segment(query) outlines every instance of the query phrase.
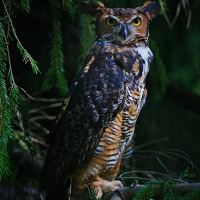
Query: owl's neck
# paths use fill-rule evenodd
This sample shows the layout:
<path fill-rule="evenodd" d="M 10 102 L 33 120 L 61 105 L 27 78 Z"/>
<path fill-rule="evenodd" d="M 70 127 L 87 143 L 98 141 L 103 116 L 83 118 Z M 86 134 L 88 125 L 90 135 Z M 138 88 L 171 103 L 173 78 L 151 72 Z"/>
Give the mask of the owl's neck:
<path fill-rule="evenodd" d="M 136 47 L 149 46 L 149 41 L 147 37 L 145 37 L 137 38 L 137 39 L 124 42 L 123 43 L 119 41 L 114 39 L 115 38 L 103 37 L 98 37 L 97 36 L 96 41 L 100 42 L 100 41 L 109 43 L 115 45 L 126 47 Z"/>

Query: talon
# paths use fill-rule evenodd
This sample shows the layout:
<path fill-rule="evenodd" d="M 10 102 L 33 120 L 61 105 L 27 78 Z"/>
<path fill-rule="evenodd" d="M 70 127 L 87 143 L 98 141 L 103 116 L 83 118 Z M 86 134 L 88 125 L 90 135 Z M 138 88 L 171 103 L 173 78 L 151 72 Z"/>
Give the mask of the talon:
<path fill-rule="evenodd" d="M 103 192 L 101 188 L 99 186 L 96 197 L 97 199 L 101 199 L 102 195 L 103 197 Z"/>
<path fill-rule="evenodd" d="M 124 187 L 121 181 L 112 181 L 113 185 L 114 185 L 120 188 L 124 188 Z"/>
<path fill-rule="evenodd" d="M 106 193 L 115 191 L 116 190 L 124 187 L 122 183 L 120 182 L 122 181 L 114 181 L 110 182 L 99 177 L 96 178 L 92 180 L 94 181 L 91 184 L 90 182 L 90 187 L 93 188 L 96 193 L 96 198 L 99 199 Z"/>

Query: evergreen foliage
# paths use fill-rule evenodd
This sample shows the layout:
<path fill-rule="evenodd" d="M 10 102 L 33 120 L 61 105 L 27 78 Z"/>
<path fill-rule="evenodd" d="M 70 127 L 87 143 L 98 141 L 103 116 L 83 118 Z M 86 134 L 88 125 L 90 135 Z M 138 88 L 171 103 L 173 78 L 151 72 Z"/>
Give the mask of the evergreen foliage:
<path fill-rule="evenodd" d="M 151 181 L 146 184 L 146 188 L 143 189 L 137 192 L 136 196 L 132 199 L 134 200 L 148 200 L 152 198 L 154 194 L 154 188 L 159 185 L 159 182 L 153 180 Z"/>
<path fill-rule="evenodd" d="M 167 6 L 166 0 L 159 0 L 159 2 L 161 6 L 161 14 L 163 14 L 163 11 L 168 11 Z"/>
<path fill-rule="evenodd" d="M 67 2 L 66 0 L 64 4 L 63 2 L 63 6 L 66 7 L 72 19 L 76 18 L 75 17 L 76 12 L 78 8 L 78 5 L 80 5 L 76 3 L 72 0 L 68 0 Z"/>
<path fill-rule="evenodd" d="M 0 79 L 0 181 L 2 178 L 6 178 L 12 174 L 10 164 L 10 160 L 8 151 L 7 147 L 11 140 L 15 139 L 14 134 L 13 128 L 12 124 L 14 119 L 17 115 L 25 136 L 23 140 L 29 142 L 29 136 L 28 138 L 29 128 L 28 108 L 24 99 L 19 90 L 20 89 L 26 93 L 24 89 L 17 86 L 15 82 L 12 70 L 11 60 L 9 48 L 9 42 L 13 41 L 12 33 L 14 37 L 17 42 L 17 46 L 20 51 L 22 58 L 25 63 L 30 62 L 33 72 L 37 74 L 39 71 L 39 69 L 36 62 L 22 45 L 18 37 L 14 28 L 10 13 L 14 6 L 16 6 L 15 3 L 8 0 L 4 2 L 3 0 L 1 1 L 5 10 L 4 15 L 0 17 Z M 28 0 L 25 0 L 21 2 L 24 9 L 28 11 L 30 9 Z M 29 144 L 30 150 L 31 148 Z"/>
<path fill-rule="evenodd" d="M 174 180 L 170 178 L 163 178 L 165 179 L 153 180 L 152 180 L 146 183 L 146 187 L 136 193 L 136 196 L 131 200 L 147 200 L 152 199 L 155 193 L 158 192 L 158 188 L 161 188 L 163 199 L 164 200 L 177 200 L 179 199 L 184 200 L 188 199 L 186 200 L 198 199 L 195 197 L 199 197 L 200 193 L 199 194 L 200 190 L 198 189 L 188 194 L 184 197 L 181 197 L 181 196 L 177 190 L 176 186 L 177 182 L 177 180 Z M 193 172 L 189 172 L 189 168 L 184 171 L 185 172 L 180 173 L 180 178 L 179 176 L 178 182 L 184 181 L 185 183 L 186 179 L 187 178 L 192 178 L 196 175 Z"/>
<path fill-rule="evenodd" d="M 155 98 L 155 99 L 160 100 L 162 95 L 165 93 L 167 85 L 167 78 L 166 69 L 164 64 L 159 54 L 159 50 L 154 40 L 152 39 L 150 39 L 150 49 L 152 50 L 154 57 L 153 62 L 150 69 L 151 69 L 149 74 L 150 84 L 151 89 L 153 94 L 154 94 Z M 158 78 L 155 78 L 156 77 Z"/>
<path fill-rule="evenodd" d="M 176 182 L 172 180 L 165 180 L 165 179 L 161 181 L 161 183 L 163 187 L 163 193 L 164 195 L 163 200 L 176 200 L 181 198 L 180 194 L 179 194 L 175 185 L 176 185 Z"/>
<path fill-rule="evenodd" d="M 97 200 L 96 195 L 97 195 L 95 191 L 92 189 L 88 187 L 87 188 L 87 192 L 89 193 L 85 193 L 82 199 L 83 200 Z M 104 200 L 102 198 L 98 200 Z"/>
<path fill-rule="evenodd" d="M 182 200 L 199 200 L 200 198 L 200 188 L 197 189 L 193 191 L 194 192 L 189 193 L 183 197 L 179 199 Z"/>
<path fill-rule="evenodd" d="M 189 172 L 189 168 L 188 167 L 185 171 L 180 173 L 180 180 L 184 180 L 186 178 L 194 178 L 196 176 L 194 172 Z"/>
<path fill-rule="evenodd" d="M 148 200 L 153 198 L 154 194 L 155 193 L 157 188 L 162 188 L 163 196 L 163 200 L 176 200 L 181 198 L 181 197 L 176 188 L 176 182 L 175 182 L 171 180 L 163 179 L 161 179 L 158 181 L 153 180 L 147 183 L 145 188 L 137 192 L 136 196 L 132 199 L 135 200 Z"/>
<path fill-rule="evenodd" d="M 30 62 L 30 65 L 31 63 L 33 73 L 38 74 L 36 73 L 40 72 L 38 66 L 37 68 L 37 63 L 31 56 L 27 51 L 21 44 L 17 37 L 15 38 L 19 41 L 17 41 L 17 46 L 20 51 L 21 55 L 22 53 L 22 58 L 25 64 L 28 62 Z"/>
<path fill-rule="evenodd" d="M 30 8 L 30 4 L 29 0 L 21 0 L 22 8 L 28 12 L 29 14 Z"/>
<path fill-rule="evenodd" d="M 17 42 L 17 46 L 20 51 L 21 55 L 22 53 L 22 58 L 25 63 L 25 64 L 29 62 L 30 62 L 33 71 L 36 75 L 39 71 L 39 67 L 38 69 L 37 64 L 36 62 L 27 51 L 22 45 L 19 39 L 18 38 L 18 37 L 14 28 L 13 23 L 10 16 L 8 9 L 7 9 L 5 4 L 3 0 L 2 2 L 5 9 L 6 14 L 5 18 L 8 18 L 9 22 L 8 26 L 7 39 L 8 40 L 10 36 L 10 32 L 8 31 L 10 31 L 9 27 L 10 29 L 11 27 L 12 33 L 14 36 Z M 27 3 L 22 3 L 22 6 L 27 9 L 28 9 Z M 9 8 L 13 6 L 14 4 L 9 2 Z M 27 0 L 26 2 L 28 2 Z"/>
<path fill-rule="evenodd" d="M 11 121 L 12 117 L 10 111 L 9 113 L 10 107 L 9 97 L 7 93 L 6 80 L 6 71 L 7 73 L 6 64 L 7 59 L 6 44 L 4 40 L 6 36 L 3 27 L 3 25 L 0 21 L 0 56 L 1 54 L 0 61 L 0 180 L 5 177 L 10 175 L 11 174 L 9 157 L 7 149 L 7 146 L 9 138 L 12 137 L 12 128 Z"/>
<path fill-rule="evenodd" d="M 67 5 L 68 11 L 70 15 L 72 18 L 73 19 L 75 18 L 75 14 L 77 14 L 78 15 L 80 31 L 80 47 L 81 45 L 79 60 L 78 58 L 79 62 L 78 64 L 79 66 L 77 73 L 79 72 L 83 65 L 85 58 L 87 55 L 95 39 L 95 31 L 94 24 L 90 23 L 95 19 L 92 16 L 83 14 L 80 12 L 80 8 L 79 3 L 80 5 L 81 0 L 78 0 L 78 3 L 76 3 L 72 0 L 70 0 Z"/>
<path fill-rule="evenodd" d="M 62 40 L 61 21 L 60 23 L 61 17 L 61 12 L 62 4 L 60 1 L 54 0 L 50 1 L 52 14 L 52 21 L 53 21 L 50 34 L 50 50 L 49 54 L 50 60 L 50 67 L 48 71 L 45 76 L 43 87 L 47 89 L 55 85 L 58 89 L 58 93 L 62 96 L 66 95 L 66 94 L 68 90 L 67 81 L 64 75 L 63 60 L 62 44 Z"/>
<path fill-rule="evenodd" d="M 82 68 L 84 60 L 88 53 L 94 41 L 95 37 L 94 25 L 90 24 L 90 23 L 93 19 L 92 17 L 88 15 L 80 14 L 80 27 L 81 31 L 80 34 L 80 38 L 81 50 L 79 60 L 79 71 Z"/>

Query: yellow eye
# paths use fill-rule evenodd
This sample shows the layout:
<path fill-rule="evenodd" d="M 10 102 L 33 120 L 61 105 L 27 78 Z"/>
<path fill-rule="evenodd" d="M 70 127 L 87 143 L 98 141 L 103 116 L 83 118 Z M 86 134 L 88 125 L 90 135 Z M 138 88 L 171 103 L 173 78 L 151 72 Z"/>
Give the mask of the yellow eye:
<path fill-rule="evenodd" d="M 141 19 L 139 18 L 135 18 L 135 20 L 134 18 L 132 22 L 133 24 L 133 25 L 137 27 L 141 25 Z"/>
<path fill-rule="evenodd" d="M 111 26 L 110 27 L 115 25 L 116 21 L 114 18 L 109 17 L 107 18 L 106 18 L 105 22 L 107 26 Z"/>

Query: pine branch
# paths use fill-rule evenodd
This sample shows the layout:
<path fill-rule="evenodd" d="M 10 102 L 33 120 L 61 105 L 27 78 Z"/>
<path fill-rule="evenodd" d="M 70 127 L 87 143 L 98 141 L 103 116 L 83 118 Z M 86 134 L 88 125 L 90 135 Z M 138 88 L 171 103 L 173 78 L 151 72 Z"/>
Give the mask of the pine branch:
<path fill-rule="evenodd" d="M 9 110 L 10 105 L 9 103 L 9 99 L 7 95 L 6 86 L 5 80 L 3 79 L 1 75 L 0 76 L 0 90 L 1 88 L 0 97 L 0 150 L 0 180 L 5 177 L 11 175 L 10 164 L 9 156 L 7 150 L 7 146 L 9 138 L 12 137 L 13 132 L 11 124 L 11 116 Z"/>
<path fill-rule="evenodd" d="M 7 73 L 6 66 L 7 57 L 6 48 L 6 44 L 4 40 L 5 36 L 5 34 L 2 23 L 0 21 L 0 56 L 1 54 L 0 61 L 0 180 L 5 177 L 10 175 L 11 174 L 9 156 L 7 150 L 7 146 L 9 138 L 12 137 L 12 132 L 13 134 L 11 123 L 10 105 L 9 98 L 7 94 L 6 81 L 6 71 Z"/>
<path fill-rule="evenodd" d="M 7 34 L 4 32 L 5 26 L 0 20 L 0 79 L 0 180 L 11 175 L 11 171 L 9 155 L 7 150 L 7 146 L 10 140 L 14 139 L 14 136 L 12 124 L 15 116 L 17 115 L 24 133 L 26 133 L 25 138 L 28 138 L 29 127 L 29 123 L 28 110 L 27 105 L 20 93 L 18 87 L 15 82 L 13 74 L 12 69 L 8 39 L 9 37 L 9 26 L 13 27 L 11 19 L 6 25 L 8 25 Z M 6 81 L 10 76 L 10 84 Z M 8 18 L 9 16 L 7 9 L 5 7 Z M 4 0 L 2 1 L 4 6 L 5 6 Z M 29 140 L 26 139 L 27 145 Z M 8 67 L 6 66 L 8 62 Z M 8 71 L 9 68 L 9 73 Z"/>
<path fill-rule="evenodd" d="M 5 4 L 4 0 L 2 0 L 3 5 L 8 18 L 10 22 L 10 25 L 11 27 L 16 40 L 17 40 L 17 46 L 20 51 L 21 55 L 22 53 L 22 58 L 26 65 L 27 62 L 31 62 L 30 63 L 32 67 L 33 73 L 38 74 L 36 73 L 40 72 L 36 62 L 27 51 L 22 45 L 19 39 L 18 38 L 18 37 L 15 30 L 11 19 Z"/>
<path fill-rule="evenodd" d="M 133 199 L 134 200 L 148 200 L 152 198 L 154 194 L 154 190 L 155 188 L 159 183 L 156 181 L 152 181 L 154 180 L 150 181 L 151 182 L 147 183 L 146 187 L 139 191 L 138 191 Z"/>
<path fill-rule="evenodd" d="M 53 19 L 52 28 L 50 35 L 50 43 L 51 41 L 50 48 L 50 67 L 46 75 L 45 74 L 45 79 L 43 85 L 44 88 L 47 89 L 50 87 L 54 86 L 56 84 L 59 94 L 62 96 L 66 95 L 66 94 L 68 90 L 67 81 L 64 75 L 63 58 L 62 45 L 62 41 L 61 22 L 60 24 L 61 16 L 61 2 L 54 0 L 51 3 L 52 15 Z"/>
<path fill-rule="evenodd" d="M 29 14 L 30 8 L 29 2 L 30 4 L 29 0 L 21 0 L 22 8 L 28 12 Z"/>
<path fill-rule="evenodd" d="M 4 39 L 6 43 L 7 50 L 7 54 L 9 66 L 9 74 L 11 78 L 10 80 L 10 84 L 12 85 L 16 85 L 13 74 L 11 62 L 10 55 L 9 45 L 7 39 L 8 35 L 7 38 L 4 33 Z M 8 26 L 9 28 L 9 25 Z"/>
<path fill-rule="evenodd" d="M 148 187 L 145 185 L 138 185 L 134 187 L 133 186 L 122 188 L 111 193 L 108 193 L 104 195 L 103 199 L 106 200 L 131 200 L 136 196 L 137 192 L 139 192 L 142 190 L 146 189 Z M 191 183 L 189 184 L 177 184 L 176 187 L 177 191 L 179 192 L 181 196 L 188 195 L 185 197 L 180 198 L 178 199 L 185 200 L 198 200 L 198 198 L 189 198 L 188 196 L 193 197 L 199 197 L 200 195 L 200 183 Z M 163 187 L 159 186 L 156 186 L 154 189 L 154 194 L 152 198 L 155 199 L 163 199 Z M 145 198 L 141 199 L 144 200 Z"/>
<path fill-rule="evenodd" d="M 200 187 L 194 190 L 194 191 L 189 193 L 180 199 L 181 200 L 199 200 L 200 198 Z"/>
<path fill-rule="evenodd" d="M 159 54 L 159 50 L 157 44 L 151 38 L 150 40 L 150 47 L 154 55 L 153 64 L 153 66 L 152 66 L 149 74 L 151 87 L 154 92 L 155 97 L 158 101 L 164 93 L 165 93 L 168 82 L 166 73 L 166 69 L 164 64 L 161 59 Z M 155 77 L 158 77 L 156 80 Z"/>
<path fill-rule="evenodd" d="M 78 8 L 78 4 L 76 3 L 72 0 L 69 0 L 65 1 L 64 7 L 65 5 L 69 13 L 73 20 L 75 16 L 75 14 Z"/>
<path fill-rule="evenodd" d="M 80 26 L 81 30 L 80 34 L 81 52 L 81 54 L 79 58 L 79 71 L 82 68 L 83 64 L 83 63 L 88 52 L 91 47 L 93 42 L 94 42 L 95 37 L 95 33 L 94 28 L 90 23 L 93 19 L 91 16 L 83 14 L 81 14 L 80 17 Z"/>
<path fill-rule="evenodd" d="M 177 189 L 176 184 L 175 182 L 171 180 L 169 181 L 164 179 L 164 180 L 161 181 L 161 182 L 163 186 L 163 200 L 175 200 L 180 199 L 180 195 Z"/>

